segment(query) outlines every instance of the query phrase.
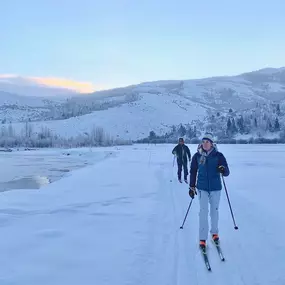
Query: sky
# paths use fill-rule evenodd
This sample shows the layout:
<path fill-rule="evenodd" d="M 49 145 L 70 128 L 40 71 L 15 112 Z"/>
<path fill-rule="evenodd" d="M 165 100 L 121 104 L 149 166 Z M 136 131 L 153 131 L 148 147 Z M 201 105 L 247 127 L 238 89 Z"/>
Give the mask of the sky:
<path fill-rule="evenodd" d="M 160 0 L 79 0 L 10 0 L 1 2 L 0 17 L 0 74 L 12 74 L 40 78 L 49 78 L 55 80 L 83 82 L 95 89 L 106 89 L 130 85 L 148 81 L 176 79 L 192 79 L 223 75 L 232 75 L 268 67 L 278 67 L 285 66 L 285 39 L 284 35 L 285 19 L 284 15 L 285 7 L 285 0 L 223 0 L 203 0 L 199 1 L 185 0 L 178 1 Z"/>

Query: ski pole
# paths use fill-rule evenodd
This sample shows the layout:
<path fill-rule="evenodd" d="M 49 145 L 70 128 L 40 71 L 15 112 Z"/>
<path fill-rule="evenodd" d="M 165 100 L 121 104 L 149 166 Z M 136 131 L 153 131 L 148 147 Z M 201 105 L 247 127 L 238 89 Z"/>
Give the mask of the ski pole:
<path fill-rule="evenodd" d="M 192 203 L 193 199 L 191 199 L 191 200 L 188 207 L 184 220 L 182 226 L 180 226 L 180 229 L 183 229 L 184 224 L 186 220 L 188 213 Z"/>
<path fill-rule="evenodd" d="M 232 209 L 231 204 L 230 202 L 228 193 L 224 179 L 223 175 L 222 178 L 224 187 L 227 197 L 228 202 L 232 217 L 234 225 L 234 229 L 237 230 L 238 228 L 238 226 L 236 225 Z"/>
<path fill-rule="evenodd" d="M 173 155 L 173 165 L 172 165 L 174 169 L 175 163 L 175 155 Z M 172 182 L 172 179 L 170 179 L 170 182 Z"/>

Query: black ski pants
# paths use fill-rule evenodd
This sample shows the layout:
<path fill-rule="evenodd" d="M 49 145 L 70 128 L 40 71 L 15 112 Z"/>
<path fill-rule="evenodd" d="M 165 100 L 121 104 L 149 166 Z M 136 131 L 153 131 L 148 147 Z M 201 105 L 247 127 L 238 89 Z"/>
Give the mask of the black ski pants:
<path fill-rule="evenodd" d="M 182 167 L 183 169 L 184 175 L 184 179 L 187 180 L 188 172 L 188 164 L 187 160 L 181 161 L 180 159 L 178 162 L 177 160 L 178 169 L 178 173 L 177 171 L 178 177 L 178 179 L 181 179 Z"/>

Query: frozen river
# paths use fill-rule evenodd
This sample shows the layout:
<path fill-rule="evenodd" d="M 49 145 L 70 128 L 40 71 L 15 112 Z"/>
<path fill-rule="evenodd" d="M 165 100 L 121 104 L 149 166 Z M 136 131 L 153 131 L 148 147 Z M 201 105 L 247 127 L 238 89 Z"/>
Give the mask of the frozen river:
<path fill-rule="evenodd" d="M 51 183 L 69 174 L 70 171 L 78 169 L 94 163 L 104 158 L 108 153 L 108 151 L 104 152 L 99 152 L 95 149 L 83 148 L 78 149 L 73 149 L 69 150 L 61 149 L 43 149 L 26 151 L 22 150 L 18 151 L 14 150 L 11 152 L 6 152 L 0 151 L 1 174 L 0 177 L 0 192 L 16 189 L 38 189 L 44 185 Z"/>

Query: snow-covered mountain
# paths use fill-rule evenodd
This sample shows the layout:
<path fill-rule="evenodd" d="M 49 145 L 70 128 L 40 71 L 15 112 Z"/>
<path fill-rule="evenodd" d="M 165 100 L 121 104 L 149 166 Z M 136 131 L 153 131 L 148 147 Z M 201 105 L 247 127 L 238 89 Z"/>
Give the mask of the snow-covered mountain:
<path fill-rule="evenodd" d="M 100 126 L 113 136 L 128 139 L 139 139 L 147 137 L 152 130 L 157 134 L 162 135 L 170 131 L 172 127 L 181 124 L 189 124 L 202 123 L 214 113 L 227 114 L 230 108 L 233 114 L 252 110 L 257 106 L 268 106 L 279 103 L 282 107 L 285 102 L 285 68 L 268 68 L 234 76 L 225 76 L 191 80 L 174 80 L 147 82 L 136 85 L 96 92 L 86 95 L 74 96 L 56 107 L 53 106 L 49 115 L 44 117 L 45 122 L 40 122 L 40 117 L 37 118 L 38 122 L 34 122 L 33 130 L 37 130 L 44 125 L 56 133 L 67 137 L 88 132 L 95 126 Z M 16 124 L 18 129 L 22 124 Z"/>
<path fill-rule="evenodd" d="M 136 85 L 93 93 L 88 96 L 81 97 L 75 96 L 72 100 L 77 103 L 82 104 L 91 104 L 103 98 L 109 98 L 127 97 L 131 100 L 139 102 L 143 95 L 148 96 L 149 102 L 145 102 L 151 107 L 154 95 L 161 95 L 159 100 L 163 103 L 169 99 L 169 96 L 174 98 L 173 102 L 180 97 L 184 105 L 188 103 L 195 104 L 207 109 L 214 109 L 218 111 L 227 110 L 231 108 L 235 110 L 242 110 L 246 108 L 250 108 L 255 106 L 257 102 L 261 104 L 267 104 L 271 102 L 278 102 L 285 99 L 285 68 L 268 68 L 235 76 L 225 76 L 191 80 L 167 80 L 163 81 L 147 82 Z M 181 110 L 183 110 L 183 105 L 181 105 Z"/>

